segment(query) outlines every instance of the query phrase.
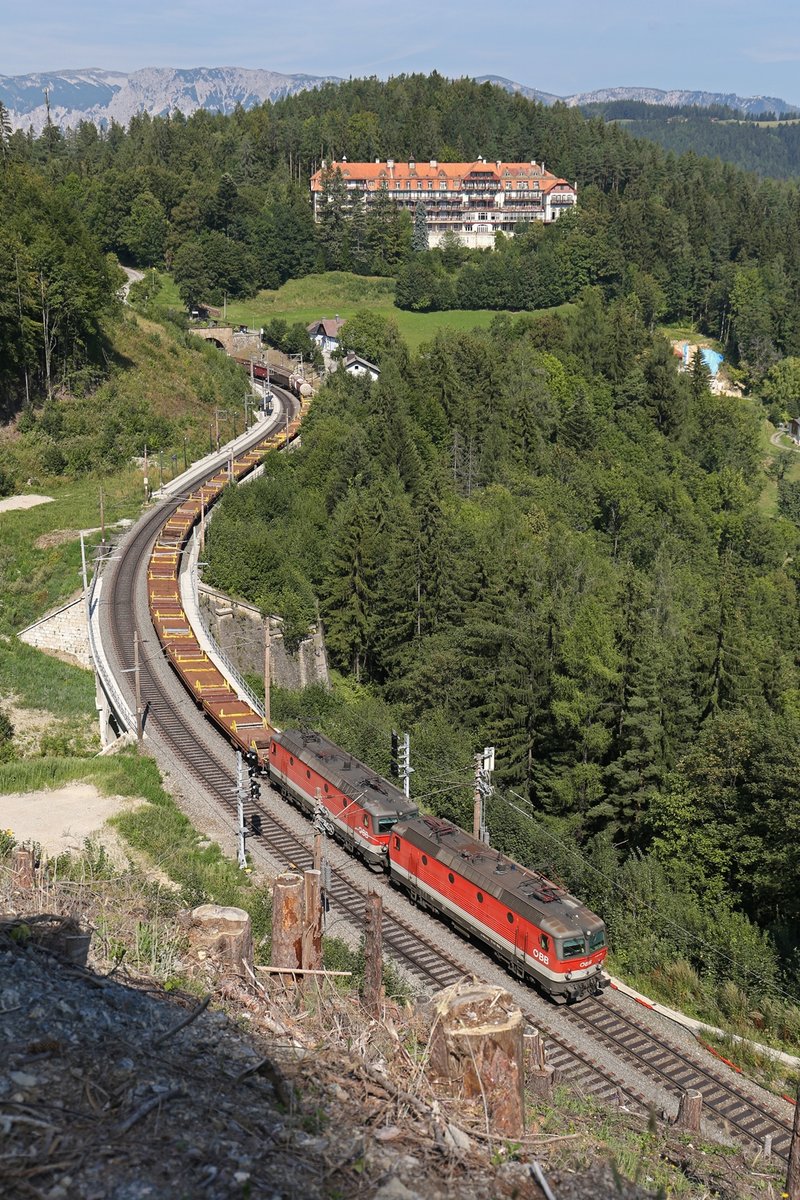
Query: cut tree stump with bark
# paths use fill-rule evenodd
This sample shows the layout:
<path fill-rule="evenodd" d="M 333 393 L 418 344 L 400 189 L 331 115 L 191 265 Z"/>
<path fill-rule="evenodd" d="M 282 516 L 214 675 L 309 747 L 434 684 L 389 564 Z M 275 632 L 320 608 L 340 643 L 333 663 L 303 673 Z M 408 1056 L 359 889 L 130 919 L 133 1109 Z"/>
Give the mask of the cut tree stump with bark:
<path fill-rule="evenodd" d="M 525 1035 L 524 1039 L 526 1058 L 525 1083 L 528 1090 L 538 1101 L 552 1101 L 554 1085 L 555 1068 L 546 1062 L 544 1040 L 538 1032 L 531 1035 Z"/>
<path fill-rule="evenodd" d="M 242 909 L 214 904 L 207 904 L 196 907 L 188 914 L 187 927 L 188 955 L 193 973 L 204 975 L 230 975 L 245 979 L 246 973 L 242 960 L 246 962 L 251 972 L 253 965 L 252 923 L 249 914 Z"/>
<path fill-rule="evenodd" d="M 34 850 L 18 847 L 13 851 L 12 866 L 12 887 L 21 890 L 28 890 L 34 886 L 35 876 Z"/>
<path fill-rule="evenodd" d="M 456 983 L 433 996 L 429 1010 L 433 1017 L 429 1046 L 430 1069 L 433 1074 L 447 1081 L 452 1092 L 467 1099 L 478 1099 L 483 1103 L 490 1133 L 517 1139 L 524 1134 L 523 1036 L 524 1028 L 522 1014 L 506 990 L 475 981 Z"/>
<path fill-rule="evenodd" d="M 364 1007 L 372 1016 L 379 1016 L 383 997 L 382 978 L 382 900 L 379 894 L 370 891 L 367 897 L 367 903 L 365 915 L 365 970 L 363 994 Z"/>
<path fill-rule="evenodd" d="M 790 1146 L 789 1159 L 785 1192 L 789 1200 L 800 1200 L 800 1085 L 798 1086 L 797 1101 L 794 1111 L 793 1131 Z"/>
<path fill-rule="evenodd" d="M 675 1123 L 676 1127 L 692 1132 L 699 1132 L 701 1123 L 703 1097 L 700 1091 L 691 1089 L 681 1094 L 678 1111 Z"/>
<path fill-rule="evenodd" d="M 302 968 L 303 964 L 304 884 L 303 875 L 293 872 L 285 872 L 277 877 L 273 886 L 272 938 L 270 964 L 275 967 Z M 284 976 L 287 987 L 292 981 L 290 976 Z"/>

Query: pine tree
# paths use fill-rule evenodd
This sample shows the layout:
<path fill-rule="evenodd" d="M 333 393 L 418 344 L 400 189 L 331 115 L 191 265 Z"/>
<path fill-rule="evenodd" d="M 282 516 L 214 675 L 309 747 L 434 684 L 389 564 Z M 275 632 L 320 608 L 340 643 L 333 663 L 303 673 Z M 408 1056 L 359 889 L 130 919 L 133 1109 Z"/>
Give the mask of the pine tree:
<path fill-rule="evenodd" d="M 419 199 L 415 207 L 414 222 L 411 248 L 414 253 L 420 253 L 428 250 L 428 240 L 427 211 L 423 200 Z"/>
<path fill-rule="evenodd" d="M 323 606 L 327 645 L 334 656 L 341 662 L 349 666 L 356 680 L 360 680 L 367 664 L 372 618 L 373 587 L 370 576 L 373 568 L 371 538 L 372 531 L 363 495 L 355 486 L 337 508 L 331 540 Z"/>

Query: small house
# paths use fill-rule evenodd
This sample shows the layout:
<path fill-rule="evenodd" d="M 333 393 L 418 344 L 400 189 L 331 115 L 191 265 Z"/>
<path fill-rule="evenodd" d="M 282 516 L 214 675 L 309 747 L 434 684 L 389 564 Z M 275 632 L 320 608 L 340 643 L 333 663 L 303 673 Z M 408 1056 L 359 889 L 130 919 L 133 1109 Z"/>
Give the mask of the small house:
<path fill-rule="evenodd" d="M 331 353 L 339 347 L 339 333 L 345 321 L 337 315 L 336 317 L 317 320 L 307 326 L 307 331 L 311 340 L 315 342 L 324 353 Z"/>
<path fill-rule="evenodd" d="M 377 380 L 380 374 L 379 367 L 358 355 L 353 352 L 349 352 L 343 360 L 343 367 L 346 372 L 355 376 L 359 376 L 368 375 L 372 381 Z"/>

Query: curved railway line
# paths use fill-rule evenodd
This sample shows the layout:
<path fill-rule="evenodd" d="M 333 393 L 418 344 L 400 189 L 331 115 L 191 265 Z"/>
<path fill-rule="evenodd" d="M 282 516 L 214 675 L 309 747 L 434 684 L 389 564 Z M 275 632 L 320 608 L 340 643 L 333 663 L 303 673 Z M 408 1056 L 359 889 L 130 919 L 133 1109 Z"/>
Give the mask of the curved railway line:
<path fill-rule="evenodd" d="M 118 559 L 104 575 L 102 620 L 104 642 L 111 669 L 125 695 L 132 695 L 133 635 L 136 631 L 145 650 L 140 665 L 142 705 L 146 715 L 146 730 L 229 818 L 235 817 L 234 764 L 231 746 L 205 718 L 170 667 L 157 640 L 148 609 L 147 566 L 152 547 L 164 523 L 185 497 L 176 496 L 145 515 L 118 546 Z M 525 1013 L 529 1023 L 548 1037 L 548 1058 L 563 1079 L 590 1096 L 620 1102 L 633 1109 L 646 1110 L 649 1103 L 643 1091 L 636 1090 L 576 1044 L 582 1032 L 637 1069 L 641 1075 L 675 1096 L 692 1087 L 703 1093 L 705 1116 L 731 1136 L 751 1145 L 771 1134 L 774 1154 L 787 1157 L 792 1126 L 758 1105 L 745 1091 L 623 1011 L 620 998 L 587 1000 L 567 1011 L 576 1037 L 565 1038 L 531 1009 Z M 447 986 L 471 971 L 436 944 L 435 925 L 429 938 L 394 913 L 384 910 L 383 937 L 387 952 L 401 968 L 427 989 Z M 276 806 L 255 805 L 262 817 L 263 838 L 276 860 L 302 867 L 311 864 L 311 851 L 281 812 L 286 803 L 275 794 Z M 365 868 L 363 886 L 334 867 L 330 897 L 333 908 L 356 928 L 361 927 L 370 874 Z M 273 421 L 253 430 L 252 446 L 265 439 L 283 419 L 280 411 Z M 285 390 L 275 388 L 282 406 L 293 416 L 298 404 Z M 191 491 L 216 472 L 207 469 L 187 478 L 187 490 Z"/>

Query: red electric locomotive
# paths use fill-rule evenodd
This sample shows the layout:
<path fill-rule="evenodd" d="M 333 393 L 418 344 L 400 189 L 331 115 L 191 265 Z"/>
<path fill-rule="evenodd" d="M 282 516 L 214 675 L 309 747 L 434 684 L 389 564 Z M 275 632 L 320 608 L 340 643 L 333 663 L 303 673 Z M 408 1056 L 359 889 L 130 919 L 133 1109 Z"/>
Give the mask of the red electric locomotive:
<path fill-rule="evenodd" d="M 414 901 L 449 918 L 459 930 L 484 942 L 516 975 L 533 980 L 557 1003 L 599 993 L 610 982 L 601 969 L 607 953 L 604 922 L 566 891 L 535 872 L 520 865 L 446 821 L 426 815 L 397 824 L 390 835 L 389 864 L 391 878 L 407 891 Z"/>
<path fill-rule="evenodd" d="M 402 791 L 321 734 L 302 731 L 274 731 L 271 738 L 268 763 L 269 777 L 282 794 L 313 815 L 318 804 L 322 805 L 335 837 L 348 849 L 373 867 L 386 871 L 389 836 L 397 822 L 415 817 L 419 811 Z"/>

